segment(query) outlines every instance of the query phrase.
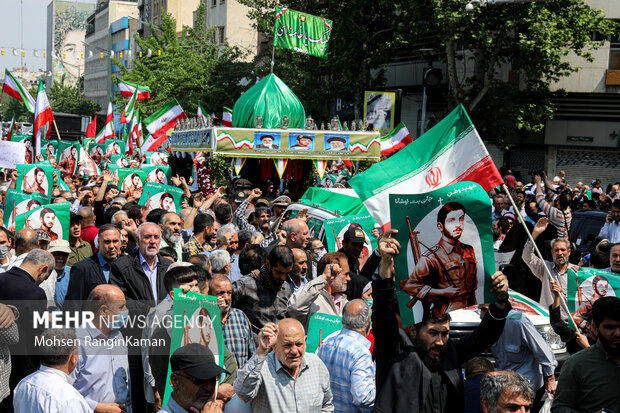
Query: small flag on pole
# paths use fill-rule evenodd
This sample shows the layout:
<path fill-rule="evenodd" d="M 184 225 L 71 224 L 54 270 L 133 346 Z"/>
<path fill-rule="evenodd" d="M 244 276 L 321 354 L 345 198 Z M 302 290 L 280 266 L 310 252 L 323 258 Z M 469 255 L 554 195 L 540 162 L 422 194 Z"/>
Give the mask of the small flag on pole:
<path fill-rule="evenodd" d="M 413 140 L 408 130 L 402 121 L 399 125 L 388 134 L 382 137 L 381 138 L 381 155 L 386 156 L 393 154 L 413 141 Z"/>
<path fill-rule="evenodd" d="M 280 178 L 281 179 L 288 163 L 288 159 L 274 159 L 275 166 L 277 171 Z"/>
<path fill-rule="evenodd" d="M 86 133 L 86 137 L 88 138 L 92 138 L 96 137 L 96 126 L 97 116 L 96 113 L 94 117 L 92 120 L 89 124 Z"/>
<path fill-rule="evenodd" d="M 319 57 L 327 58 L 328 52 L 328 45 L 332 29 L 332 21 L 327 19 L 277 6 L 274 29 L 275 34 L 274 39 L 274 46 L 280 47 Z"/>
<path fill-rule="evenodd" d="M 225 127 L 231 127 L 233 126 L 232 119 L 233 114 L 233 110 L 227 107 L 223 107 L 222 126 Z"/>
<path fill-rule="evenodd" d="M 198 101 L 197 110 L 197 118 L 201 119 L 206 127 L 207 124 L 207 113 L 201 105 L 200 101 Z"/>
<path fill-rule="evenodd" d="M 8 69 L 5 69 L 5 78 L 2 90 L 2 92 L 7 94 L 12 97 L 22 102 L 26 108 L 30 113 L 35 113 L 35 108 L 36 102 L 28 92 L 15 78 Z"/>
<path fill-rule="evenodd" d="M 313 162 L 317 170 L 320 180 L 323 180 L 324 175 L 326 168 L 327 162 L 324 160 L 313 160 Z"/>
<path fill-rule="evenodd" d="M 137 89 L 137 99 L 140 100 L 146 99 L 150 99 L 150 90 L 148 87 L 139 85 L 125 81 L 117 77 L 118 83 L 118 87 L 120 92 L 123 97 L 132 97 Z"/>
<path fill-rule="evenodd" d="M 240 157 L 233 159 L 234 163 L 235 175 L 239 175 L 242 168 L 243 167 L 246 160 L 246 158 Z"/>
<path fill-rule="evenodd" d="M 54 118 L 50 103 L 48 99 L 41 79 L 39 79 L 37 98 L 35 106 L 34 139 L 35 137 L 35 156 L 41 156 L 41 140 L 46 133 L 43 128 L 45 126 L 54 121 Z"/>

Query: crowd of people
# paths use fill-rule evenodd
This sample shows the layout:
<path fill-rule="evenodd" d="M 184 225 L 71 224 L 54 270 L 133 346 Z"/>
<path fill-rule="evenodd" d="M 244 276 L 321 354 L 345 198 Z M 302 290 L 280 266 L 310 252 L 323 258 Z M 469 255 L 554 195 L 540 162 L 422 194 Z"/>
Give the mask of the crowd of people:
<path fill-rule="evenodd" d="M 303 412 L 536 412 L 549 396 L 553 398 L 552 412 L 620 412 L 618 381 L 620 358 L 620 299 L 608 296 L 610 284 L 596 280 L 599 296 L 584 309 L 577 329 L 570 326 L 566 306 L 568 268 L 592 267 L 620 275 L 620 194 L 617 182 L 603 191 L 599 180 L 569 187 L 562 172 L 551 181 L 542 173 L 534 174 L 526 186 L 507 170 L 504 179 L 509 192 L 491 190 L 494 249 L 509 256 L 491 278 L 492 303 L 480 305 L 481 324 L 470 334 L 456 340 L 450 337 L 450 313 L 428 313 L 412 327 L 401 329 L 393 267 L 394 257 L 402 251 L 391 230 L 373 233 L 378 245 L 361 267 L 359 258 L 366 238 L 353 226 L 343 234 L 342 248 L 330 252 L 309 228 L 307 210 L 292 219 L 283 215 L 292 198 L 260 184 L 237 178 L 212 193 L 192 192 L 184 178 L 175 177 L 172 183 L 184 191 L 183 207 L 177 212 L 140 205 L 138 196 L 120 191 L 117 177 L 106 171 L 100 176 L 66 178 L 66 189 L 53 185 L 52 203 L 70 203 L 69 239 L 51 239 L 45 231 L 26 228 L 0 229 L 0 410 L 22 412 Z M 147 328 L 130 327 L 126 320 L 140 314 L 150 321 L 173 313 L 175 288 L 217 297 L 224 344 L 224 362 L 221 366 L 207 345 L 185 344 L 170 354 L 171 329 L 147 322 Z M 511 307 L 508 286 L 550 309 L 551 324 L 571 354 L 557 378 L 558 360 L 528 317 Z M 591 238 L 591 247 L 585 254 L 570 241 L 572 213 L 583 209 L 609 212 L 605 224 Z M 323 342 L 316 354 L 306 352 L 307 329 L 312 315 L 318 313 L 342 317 L 342 330 Z M 31 314 L 82 310 L 93 313 L 92 325 L 78 328 L 33 328 Z M 165 343 L 159 351 L 151 345 L 123 346 L 92 352 L 84 348 L 84 342 L 139 337 L 146 343 Z M 3 204 L 19 173 L 7 170 L 0 191 Z M 162 403 L 168 382 L 173 390 L 166 404 Z M 480 355 L 490 348 L 496 364 Z M 34 349 L 35 342 L 50 344 Z"/>

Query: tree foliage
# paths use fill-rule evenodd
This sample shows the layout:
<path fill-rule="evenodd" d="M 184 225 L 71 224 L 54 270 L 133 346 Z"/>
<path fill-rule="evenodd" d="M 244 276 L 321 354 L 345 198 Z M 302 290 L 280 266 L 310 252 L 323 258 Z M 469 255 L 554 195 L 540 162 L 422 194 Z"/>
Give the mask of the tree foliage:
<path fill-rule="evenodd" d="M 65 84 L 65 79 L 64 76 L 59 81 L 55 81 L 52 86 L 47 92 L 53 112 L 60 112 L 80 115 L 93 116 L 101 109 L 99 105 L 84 96 L 76 85 Z M 82 82 L 83 78 L 79 80 Z"/>
<path fill-rule="evenodd" d="M 188 115 L 196 111 L 198 100 L 207 111 L 220 113 L 223 106 L 231 106 L 241 93 L 240 81 L 251 73 L 249 65 L 238 60 L 242 55 L 238 48 L 215 43 L 213 35 L 215 29 L 207 31 L 201 23 L 196 29 L 184 26 L 181 36 L 177 38 L 175 20 L 168 14 L 162 12 L 162 24 L 155 28 L 151 27 L 152 36 L 148 38 L 136 37 L 136 41 L 144 54 L 150 49 L 153 54 L 149 57 L 144 57 L 134 60 L 134 67 L 130 70 L 122 66 L 119 60 L 115 62 L 121 69 L 120 77 L 125 80 L 147 86 L 151 89 L 151 99 L 140 101 L 141 110 L 148 116 L 173 98 L 177 99 Z M 203 0 L 196 12 L 196 21 L 204 22 L 206 6 Z M 117 103 L 125 103 L 127 99 L 118 97 Z"/>

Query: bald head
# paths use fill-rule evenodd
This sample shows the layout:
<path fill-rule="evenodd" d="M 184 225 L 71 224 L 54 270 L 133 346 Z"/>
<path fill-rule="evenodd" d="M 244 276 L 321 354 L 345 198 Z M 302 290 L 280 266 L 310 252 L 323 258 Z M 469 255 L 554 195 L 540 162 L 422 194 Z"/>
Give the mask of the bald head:
<path fill-rule="evenodd" d="M 301 219 L 293 219 L 285 222 L 282 229 L 286 232 L 287 236 L 287 245 L 291 248 L 304 248 L 307 242 L 310 238 L 309 229 L 307 224 L 305 220 Z"/>
<path fill-rule="evenodd" d="M 278 321 L 278 340 L 281 336 L 292 333 L 299 334 L 303 336 L 305 335 L 304 327 L 298 320 L 291 318 L 286 318 Z"/>
<path fill-rule="evenodd" d="M 88 296 L 87 308 L 94 313 L 99 313 L 99 316 L 94 319 L 95 324 L 100 331 L 104 331 L 102 329 L 109 331 L 108 325 L 102 323 L 101 318 L 109 318 L 120 311 L 124 311 L 126 308 L 126 303 L 124 294 L 118 287 L 110 284 L 102 284 L 95 287 Z"/>
<path fill-rule="evenodd" d="M 78 212 L 78 213 L 82 218 L 82 225 L 85 226 L 90 225 L 94 225 L 95 220 L 93 208 L 89 207 L 82 207 Z"/>
<path fill-rule="evenodd" d="M 28 252 L 39 246 L 38 245 L 38 236 L 36 231 L 31 229 L 23 229 L 15 232 L 15 251 L 17 256 Z"/>
<path fill-rule="evenodd" d="M 108 284 L 100 284 L 93 289 L 89 295 L 88 298 L 89 301 L 100 301 L 121 300 L 125 299 L 124 295 L 120 288 L 114 285 Z"/>

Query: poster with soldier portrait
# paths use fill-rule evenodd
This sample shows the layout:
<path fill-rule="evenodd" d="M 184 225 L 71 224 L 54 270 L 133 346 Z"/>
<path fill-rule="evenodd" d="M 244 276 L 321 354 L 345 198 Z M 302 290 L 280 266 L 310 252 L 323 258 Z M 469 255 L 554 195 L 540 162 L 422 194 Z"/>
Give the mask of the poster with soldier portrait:
<path fill-rule="evenodd" d="M 60 239 L 69 240 L 69 234 L 70 204 L 67 202 L 62 203 L 47 204 L 37 208 L 29 210 L 25 214 L 17 215 L 15 221 L 15 225 L 16 229 L 28 228 L 36 230 L 43 229 L 48 235 L 52 241 Z"/>
<path fill-rule="evenodd" d="M 145 164 L 160 165 L 169 165 L 168 160 L 168 154 L 164 152 L 146 152 L 145 155 Z"/>
<path fill-rule="evenodd" d="M 67 141 L 61 140 L 58 145 L 56 164 L 56 168 L 59 169 L 63 177 L 77 174 L 79 163 L 79 157 L 81 146 L 82 145 L 75 141 Z"/>
<path fill-rule="evenodd" d="M 103 144 L 93 143 L 89 145 L 88 149 L 88 153 L 95 163 L 99 166 L 101 166 L 105 161 L 105 145 Z"/>
<path fill-rule="evenodd" d="M 425 313 L 434 316 L 447 312 L 491 301 L 494 297 L 490 292 L 491 277 L 495 271 L 491 218 L 491 201 L 482 187 L 474 182 L 462 182 L 422 194 L 390 195 L 389 204 L 392 229 L 399 230 L 394 236 L 401 244 L 401 251 L 395 258 L 396 289 L 403 326 L 409 326 L 422 319 Z"/>
<path fill-rule="evenodd" d="M 169 184 L 172 176 L 172 172 L 170 166 L 164 165 L 160 165 L 144 164 L 140 166 L 142 170 L 146 171 L 147 175 L 146 182 L 162 184 L 167 185 Z"/>
<path fill-rule="evenodd" d="M 129 197 L 133 197 L 138 194 L 140 194 L 143 189 L 146 182 L 146 172 L 140 169 L 122 168 L 118 169 L 119 183 L 119 189 Z"/>
<path fill-rule="evenodd" d="M 8 189 L 6 197 L 6 201 L 4 206 L 3 221 L 5 228 L 9 229 L 9 231 L 15 231 L 15 218 L 39 207 L 49 202 L 48 196 L 35 192 L 27 194 L 17 189 Z"/>
<path fill-rule="evenodd" d="M 43 140 L 41 144 L 42 145 L 41 149 L 41 153 L 44 160 L 50 160 L 50 158 L 52 158 L 57 159 L 56 154 L 59 142 L 56 140 Z"/>
<path fill-rule="evenodd" d="M 574 271 L 569 265 L 567 280 L 567 294 L 568 308 L 577 327 L 586 333 L 589 329 L 589 321 L 591 314 L 593 303 L 601 297 L 620 297 L 620 275 L 607 271 L 590 268 L 580 267 L 578 272 Z M 568 322 L 572 325 L 572 321 Z"/>
<path fill-rule="evenodd" d="M 102 144 L 105 147 L 104 156 L 110 163 L 112 155 L 124 155 L 125 142 L 121 139 L 108 139 Z"/>
<path fill-rule="evenodd" d="M 142 205 L 146 205 L 149 211 L 160 208 L 170 212 L 179 212 L 181 208 L 181 201 L 183 193 L 183 190 L 173 186 L 154 183 L 146 183 L 142 191 L 139 203 Z"/>
<path fill-rule="evenodd" d="M 332 252 L 340 250 L 345 245 L 345 236 L 351 227 L 359 229 L 362 236 L 352 240 L 348 238 L 347 242 L 351 242 L 352 246 L 351 251 L 355 253 L 359 252 L 359 256 L 360 268 L 362 268 L 367 259 L 373 252 L 377 245 L 377 238 L 371 235 L 376 223 L 376 221 L 368 214 L 345 216 L 324 221 L 324 225 L 328 251 Z"/>
<path fill-rule="evenodd" d="M 120 168 L 129 168 L 130 164 L 129 161 L 125 156 L 121 155 L 112 155 L 110 158 L 110 163 L 115 165 L 119 167 Z"/>
<path fill-rule="evenodd" d="M 197 343 L 208 347 L 213 354 L 216 362 L 220 367 L 224 367 L 224 349 L 223 336 L 221 327 L 220 310 L 218 306 L 216 297 L 206 295 L 190 291 L 186 293 L 179 289 L 174 289 L 173 320 L 171 334 L 170 355 L 181 346 Z M 170 368 L 169 366 L 162 406 L 166 404 L 172 390 L 170 383 Z"/>
<path fill-rule="evenodd" d="M 22 192 L 27 193 L 37 193 L 42 195 L 46 198 L 46 202 L 50 202 L 52 189 L 54 180 L 53 177 L 53 167 L 48 161 L 35 164 L 20 164 L 16 165 L 18 175 L 16 184 L 16 188 Z"/>

